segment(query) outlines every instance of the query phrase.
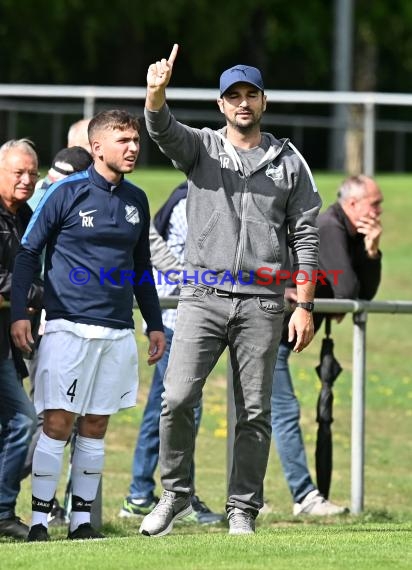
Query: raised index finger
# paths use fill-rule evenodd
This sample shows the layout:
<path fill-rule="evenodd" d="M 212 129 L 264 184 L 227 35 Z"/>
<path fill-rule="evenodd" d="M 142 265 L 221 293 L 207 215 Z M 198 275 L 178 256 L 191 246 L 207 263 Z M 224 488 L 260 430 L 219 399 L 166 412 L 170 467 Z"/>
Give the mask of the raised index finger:
<path fill-rule="evenodd" d="M 173 65 L 174 62 L 176 58 L 179 46 L 177 45 L 179 44 L 174 44 L 168 60 L 168 64 Z"/>

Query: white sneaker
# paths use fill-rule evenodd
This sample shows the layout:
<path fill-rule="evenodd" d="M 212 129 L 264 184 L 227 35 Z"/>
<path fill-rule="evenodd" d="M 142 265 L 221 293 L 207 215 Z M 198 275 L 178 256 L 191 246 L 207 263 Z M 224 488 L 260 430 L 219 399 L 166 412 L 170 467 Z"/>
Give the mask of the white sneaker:
<path fill-rule="evenodd" d="M 336 505 L 323 497 L 319 491 L 315 489 L 308 494 L 301 503 L 295 503 L 293 509 L 293 513 L 295 516 L 300 515 L 331 516 L 344 514 L 350 512 L 347 508 Z"/>
<path fill-rule="evenodd" d="M 189 495 L 185 495 L 165 490 L 157 505 L 149 514 L 144 517 L 139 530 L 140 533 L 147 536 L 162 536 L 167 534 L 172 530 L 174 521 L 189 515 L 192 511 L 191 499 Z"/>
<path fill-rule="evenodd" d="M 237 508 L 232 508 L 228 514 L 229 526 L 229 534 L 234 535 L 253 534 L 255 531 L 255 518 L 249 513 L 241 509 Z"/>

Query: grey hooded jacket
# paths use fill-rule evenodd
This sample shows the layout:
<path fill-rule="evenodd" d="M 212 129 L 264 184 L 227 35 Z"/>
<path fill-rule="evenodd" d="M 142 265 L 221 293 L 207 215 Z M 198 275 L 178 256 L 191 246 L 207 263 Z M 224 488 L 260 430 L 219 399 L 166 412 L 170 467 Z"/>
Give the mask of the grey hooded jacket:
<path fill-rule="evenodd" d="M 161 151 L 172 160 L 174 166 L 186 174 L 188 181 L 187 215 L 188 227 L 185 255 L 185 267 L 187 279 L 199 283 L 210 284 L 221 290 L 261 295 L 283 294 L 285 283 L 284 274 L 278 271 L 290 269 L 288 250 L 289 244 L 294 260 L 293 271 L 304 270 L 310 278 L 318 266 L 318 249 L 319 241 L 316 220 L 322 202 L 304 158 L 293 150 L 288 140 L 278 140 L 269 133 L 262 133 L 262 142 L 267 151 L 257 168 L 246 176 L 236 149 L 225 137 L 226 128 L 216 131 L 209 128 L 198 129 L 179 123 L 165 104 L 158 112 L 144 110 L 148 134 L 158 145 Z M 210 278 L 212 271 L 216 279 Z"/>

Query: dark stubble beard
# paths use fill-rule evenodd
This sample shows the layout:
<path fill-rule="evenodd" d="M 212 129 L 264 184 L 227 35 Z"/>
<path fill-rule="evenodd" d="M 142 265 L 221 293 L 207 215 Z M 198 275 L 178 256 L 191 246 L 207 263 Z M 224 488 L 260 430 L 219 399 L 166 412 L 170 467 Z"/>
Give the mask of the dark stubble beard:
<path fill-rule="evenodd" d="M 238 123 L 236 117 L 234 121 L 229 120 L 230 125 L 240 133 L 245 135 L 255 132 L 256 128 L 260 128 L 261 113 L 257 115 L 253 114 L 250 121 L 247 125 L 241 124 Z"/>

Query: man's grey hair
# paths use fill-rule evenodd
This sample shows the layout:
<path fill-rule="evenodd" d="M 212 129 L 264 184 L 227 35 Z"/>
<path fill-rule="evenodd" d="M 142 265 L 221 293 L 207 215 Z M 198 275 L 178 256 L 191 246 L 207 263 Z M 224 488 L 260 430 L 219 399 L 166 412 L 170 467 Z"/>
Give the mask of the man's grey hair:
<path fill-rule="evenodd" d="M 67 146 L 70 147 L 75 146 L 79 146 L 79 138 L 83 140 L 83 137 L 88 138 L 87 133 L 88 126 L 91 119 L 81 119 L 72 124 L 69 128 L 67 135 Z"/>
<path fill-rule="evenodd" d="M 12 139 L 6 142 L 0 146 L 0 164 L 3 164 L 6 158 L 7 154 L 11 151 L 15 150 L 19 150 L 25 153 L 31 155 L 37 162 L 38 158 L 33 141 L 27 138 L 22 138 L 20 139 Z"/>
<path fill-rule="evenodd" d="M 354 197 L 360 199 L 364 197 L 366 193 L 366 184 L 371 179 L 364 175 L 358 175 L 349 177 L 343 181 L 339 189 L 337 194 L 338 200 L 341 204 L 345 202 L 350 198 Z"/>

